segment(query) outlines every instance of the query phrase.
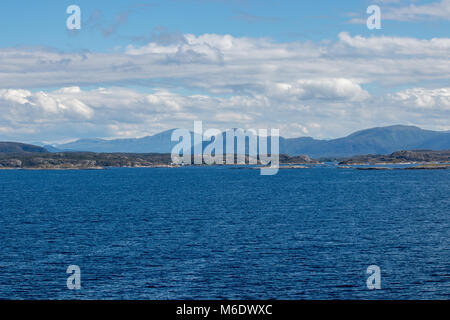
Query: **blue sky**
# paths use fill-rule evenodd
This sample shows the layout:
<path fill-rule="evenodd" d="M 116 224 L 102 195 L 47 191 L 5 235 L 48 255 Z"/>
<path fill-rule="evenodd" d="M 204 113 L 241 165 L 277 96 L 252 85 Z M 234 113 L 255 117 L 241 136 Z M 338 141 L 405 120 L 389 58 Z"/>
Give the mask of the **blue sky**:
<path fill-rule="evenodd" d="M 161 29 L 173 33 L 190 33 L 198 35 L 206 33 L 229 34 L 238 37 L 269 37 L 279 42 L 299 40 L 319 41 L 336 39 L 339 32 L 344 30 L 353 34 L 370 35 L 410 36 L 418 38 L 428 38 L 449 36 L 450 21 L 431 19 L 405 22 L 393 21 L 384 21 L 382 30 L 371 31 L 363 24 L 349 24 L 350 17 L 354 14 L 364 18 L 368 16 L 365 11 L 368 6 L 375 3 L 381 7 L 391 5 L 376 1 L 356 0 L 339 1 L 323 0 L 314 1 L 274 0 L 259 1 L 255 0 L 216 1 L 199 0 L 195 1 L 175 0 L 148 2 L 144 1 L 136 2 L 121 0 L 110 1 L 104 0 L 76 0 L 62 1 L 48 0 L 32 1 L 17 0 L 2 3 L 0 14 L 0 37 L 2 46 L 44 46 L 64 50 L 80 50 L 105 51 L 134 42 L 139 43 Z M 65 11 L 70 4 L 77 4 L 82 10 L 83 30 L 75 37 L 65 29 L 65 21 L 68 16 Z M 118 27 L 110 34 L 103 34 L 99 29 L 113 26 Z M 95 16 L 98 24 L 96 28 L 90 20 Z M 117 17 L 126 17 L 126 21 L 118 22 Z M 430 1 L 420 1 L 421 4 L 434 3 Z"/>
<path fill-rule="evenodd" d="M 215 0 L 126 1 L 120 0 L 21 1 L 2 2 L 0 15 L 0 140 L 41 141 L 55 142 L 94 137 L 139 137 L 175 127 L 190 127 L 193 120 L 202 120 L 212 127 L 279 128 L 284 136 L 312 136 L 320 138 L 338 137 L 363 128 L 401 123 L 437 130 L 449 130 L 450 90 L 450 0 L 295 1 Z M 82 15 L 81 30 L 74 32 L 66 29 L 66 8 L 73 4 L 79 5 Z M 382 30 L 369 30 L 366 25 L 367 7 L 374 4 L 381 8 Z"/>

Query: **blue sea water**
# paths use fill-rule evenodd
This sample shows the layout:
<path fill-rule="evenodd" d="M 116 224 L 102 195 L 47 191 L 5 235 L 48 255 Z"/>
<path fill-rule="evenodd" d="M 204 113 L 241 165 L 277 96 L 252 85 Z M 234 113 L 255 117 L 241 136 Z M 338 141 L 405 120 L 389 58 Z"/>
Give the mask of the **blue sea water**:
<path fill-rule="evenodd" d="M 321 167 L 303 170 L 281 170 L 276 176 L 261 176 L 258 170 L 234 170 L 224 167 L 192 167 L 172 169 L 113 169 L 98 171 L 0 171 L 0 298 L 5 299 L 450 299 L 450 293 L 450 170 L 408 171 L 362 171 Z M 81 270 L 81 290 L 69 290 L 66 286 L 68 265 L 78 265 Z M 381 290 L 368 290 L 366 268 L 377 264 L 381 270 Z"/>

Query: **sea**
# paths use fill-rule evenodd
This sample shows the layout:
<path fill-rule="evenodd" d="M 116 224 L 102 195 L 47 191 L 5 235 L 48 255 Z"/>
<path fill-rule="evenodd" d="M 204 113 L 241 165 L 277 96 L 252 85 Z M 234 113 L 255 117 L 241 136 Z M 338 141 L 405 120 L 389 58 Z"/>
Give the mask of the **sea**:
<path fill-rule="evenodd" d="M 410 170 L 362 171 L 351 169 L 338 169 L 332 165 L 322 165 L 306 169 L 286 169 L 273 176 L 261 176 L 259 170 L 237 169 L 233 167 L 121 168 L 102 170 L 58 171 L 32 170 L 0 170 L 0 299 L 150 299 L 154 300 L 187 299 L 450 299 L 450 170 Z M 68 284 L 79 283 L 79 290 Z"/>

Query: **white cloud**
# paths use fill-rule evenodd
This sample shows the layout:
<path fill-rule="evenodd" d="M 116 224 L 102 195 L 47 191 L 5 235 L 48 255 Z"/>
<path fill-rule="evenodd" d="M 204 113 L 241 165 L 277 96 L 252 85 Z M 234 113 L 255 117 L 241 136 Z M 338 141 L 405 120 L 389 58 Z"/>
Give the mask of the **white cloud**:
<path fill-rule="evenodd" d="M 306 42 L 276 43 L 268 39 L 248 38 L 238 38 L 227 35 L 208 34 L 200 36 L 186 35 L 178 38 L 170 43 L 153 42 L 143 47 L 129 47 L 125 52 L 103 53 L 62 53 L 42 49 L 31 51 L 24 49 L 0 49 L 0 87 L 12 88 L 55 87 L 98 84 L 121 86 L 129 84 L 138 84 L 153 87 L 168 87 L 179 86 L 204 90 L 210 93 L 225 92 L 240 92 L 258 87 L 262 88 L 267 80 L 280 83 L 293 83 L 299 80 L 343 79 L 351 79 L 357 84 L 381 81 L 392 83 L 419 83 L 424 80 L 448 78 L 450 73 L 450 38 L 440 38 L 425 40 L 397 37 L 371 37 L 351 36 L 347 33 L 340 33 L 338 41 L 325 44 L 315 44 Z"/>
<path fill-rule="evenodd" d="M 399 103 L 400 106 L 404 106 L 412 108 L 421 108 L 431 110 L 437 109 L 446 110 L 450 111 L 450 88 L 429 89 L 421 88 L 414 88 L 398 92 L 389 96 L 393 101 Z"/>
<path fill-rule="evenodd" d="M 280 128 L 284 137 L 305 134 L 317 137 L 336 137 L 365 127 L 403 123 L 421 125 L 431 129 L 444 127 L 449 118 L 448 91 L 444 83 L 450 82 L 450 38 L 440 38 L 425 40 L 400 37 L 363 37 L 340 33 L 337 41 L 318 44 L 299 42 L 277 43 L 268 39 L 238 38 L 227 35 L 206 34 L 201 36 L 187 35 L 177 37 L 165 42 L 154 41 L 143 47 L 128 47 L 125 52 L 101 53 L 65 53 L 42 49 L 32 51 L 18 48 L 0 49 L 0 89 L 0 110 L 0 126 L 1 140 L 8 139 L 34 141 L 38 139 L 55 141 L 86 137 L 138 137 L 159 132 L 166 129 L 190 126 L 193 120 L 204 120 L 209 126 L 223 129 L 240 126 L 251 128 Z M 389 95 L 378 94 L 367 88 L 385 86 L 409 88 Z M 62 89 L 33 91 L 32 88 L 58 87 Z M 425 83 L 435 88 L 423 89 Z M 97 88 L 85 91 L 84 86 Z"/>
<path fill-rule="evenodd" d="M 0 92 L 0 99 L 6 107 L 4 111 L 7 115 L 8 111 L 17 112 L 17 109 L 12 110 L 8 110 L 7 106 L 9 104 L 13 106 L 26 106 L 21 111 L 24 113 L 29 113 L 29 117 L 35 117 L 40 114 L 45 115 L 58 116 L 62 118 L 70 117 L 71 118 L 75 118 L 90 119 L 93 114 L 93 110 L 81 101 L 65 95 L 68 91 L 63 90 L 52 95 L 42 91 L 35 93 L 25 90 L 3 89 Z"/>
<path fill-rule="evenodd" d="M 341 136 L 354 130 L 374 126 L 401 123 L 421 125 L 433 129 L 442 128 L 450 117 L 450 88 L 431 89 L 415 88 L 401 91 L 380 97 L 370 96 L 355 83 L 347 79 L 327 79 L 320 81 L 303 80 L 292 84 L 284 83 L 271 84 L 263 93 L 257 95 L 245 94 L 222 97 L 215 97 L 204 95 L 183 95 L 164 89 L 157 90 L 153 93 L 147 93 L 125 88 L 101 88 L 90 90 L 82 90 L 77 87 L 67 87 L 54 91 L 42 92 L 31 92 L 26 90 L 0 89 L 0 132 L 4 140 L 36 141 L 37 136 L 46 141 L 54 142 L 86 137 L 139 137 L 153 134 L 175 127 L 181 127 L 190 129 L 194 120 L 203 120 L 206 127 L 225 129 L 234 127 L 253 128 L 280 128 L 283 136 L 290 137 L 308 135 L 325 138 Z"/>
<path fill-rule="evenodd" d="M 428 40 L 424 40 L 412 38 L 400 37 L 388 37 L 384 36 L 367 38 L 360 36 L 351 36 L 345 32 L 339 33 L 339 42 L 336 46 L 340 53 L 347 54 L 353 51 L 353 54 L 365 55 L 370 56 L 377 56 L 382 55 L 396 57 L 400 60 L 404 56 L 421 58 L 428 57 L 444 57 L 450 55 L 450 38 L 435 38 Z"/>
<path fill-rule="evenodd" d="M 32 95 L 31 94 L 30 91 L 26 90 L 20 90 L 6 89 L 8 90 L 3 89 L 1 90 L 0 91 L 0 98 L 6 101 L 10 101 L 15 103 L 24 104 L 29 103 L 28 97 Z"/>
<path fill-rule="evenodd" d="M 419 21 L 427 19 L 434 20 L 439 19 L 446 20 L 450 20 L 450 0 L 444 0 L 423 4 L 403 4 L 403 2 L 409 2 L 411 1 L 393 0 L 379 0 L 374 2 L 382 4 L 381 9 L 381 16 L 382 20 L 403 21 Z M 349 20 L 349 23 L 354 24 L 366 24 L 367 16 L 362 17 L 355 13 L 350 13 L 349 16 L 356 16 Z"/>
<path fill-rule="evenodd" d="M 450 20 L 450 0 L 442 0 L 436 2 L 420 5 L 412 4 L 405 6 L 389 8 L 385 14 L 383 14 L 383 19 L 392 20 L 398 20 L 402 21 L 415 20 L 426 18 L 438 18 L 446 20 Z"/>
<path fill-rule="evenodd" d="M 314 99 L 335 101 L 337 100 L 360 101 L 369 97 L 368 92 L 362 89 L 358 84 L 351 80 L 342 78 L 340 79 L 328 79 L 306 80 L 299 80 L 293 83 L 272 83 L 268 85 L 268 95 L 274 97 L 281 99 L 302 101 L 300 100 L 310 100 Z"/>

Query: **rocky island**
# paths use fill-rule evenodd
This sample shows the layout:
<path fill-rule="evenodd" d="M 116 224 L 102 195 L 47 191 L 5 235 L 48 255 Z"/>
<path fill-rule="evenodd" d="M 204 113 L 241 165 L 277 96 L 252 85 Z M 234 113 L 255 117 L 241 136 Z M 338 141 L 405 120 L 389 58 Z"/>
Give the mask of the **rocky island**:
<path fill-rule="evenodd" d="M 165 153 L 106 153 L 84 152 L 49 152 L 44 148 L 26 144 L 7 142 L 0 142 L 0 169 L 76 170 L 101 169 L 112 167 L 128 167 L 132 168 L 149 167 L 179 167 L 171 162 L 171 154 Z M 403 168 L 407 169 L 425 170 L 434 169 L 445 169 L 450 168 L 450 150 L 438 151 L 420 150 L 400 151 L 387 155 L 366 155 L 353 157 L 342 160 L 337 167 L 341 169 L 352 168 L 356 165 L 381 165 L 404 164 L 417 164 L 417 166 Z M 280 169 L 305 169 L 310 167 L 304 165 L 322 164 L 319 160 L 312 159 L 305 155 L 291 156 L 281 154 L 279 158 L 280 162 Z M 395 168 L 379 167 L 364 167 L 357 170 L 389 170 Z M 245 156 L 247 165 L 250 157 Z M 235 155 L 235 164 L 238 159 Z"/>
<path fill-rule="evenodd" d="M 393 170 L 397 169 L 412 170 L 435 170 L 450 169 L 450 150 L 437 151 L 425 150 L 414 150 L 412 151 L 401 151 L 395 152 L 389 155 L 371 155 L 357 156 L 341 161 L 338 168 L 353 168 L 349 166 L 360 165 L 397 165 L 402 164 L 409 165 L 413 164 L 415 166 L 403 167 L 405 168 L 382 167 L 356 167 L 357 170 Z"/>
<path fill-rule="evenodd" d="M 128 167 L 132 168 L 151 167 L 179 167 L 172 164 L 171 154 L 151 153 L 105 153 L 83 152 L 49 152 L 44 148 L 23 144 L 7 142 L 0 142 L 0 169 L 28 169 L 51 170 L 73 170 L 102 169 L 110 167 Z M 313 164 L 321 162 L 309 158 L 308 156 L 296 156 L 292 157 L 285 155 L 280 155 L 280 163 L 295 166 L 302 164 Z M 246 163 L 248 163 L 248 156 L 246 156 Z"/>
<path fill-rule="evenodd" d="M 0 168 L 15 169 L 51 169 L 55 170 L 62 169 L 102 169 L 108 167 L 145 167 L 168 166 L 170 163 L 170 155 L 162 154 L 114 154 L 94 153 L 72 152 L 63 153 L 50 153 L 36 154 L 32 153 L 26 154 L 0 154 Z"/>
<path fill-rule="evenodd" d="M 413 150 L 411 151 L 398 151 L 393 153 L 389 155 L 365 155 L 348 158 L 339 162 L 339 165 L 347 166 L 350 165 L 361 165 L 388 164 L 434 164 L 439 163 L 443 164 L 450 163 L 450 150 L 437 151 L 427 150 Z"/>

